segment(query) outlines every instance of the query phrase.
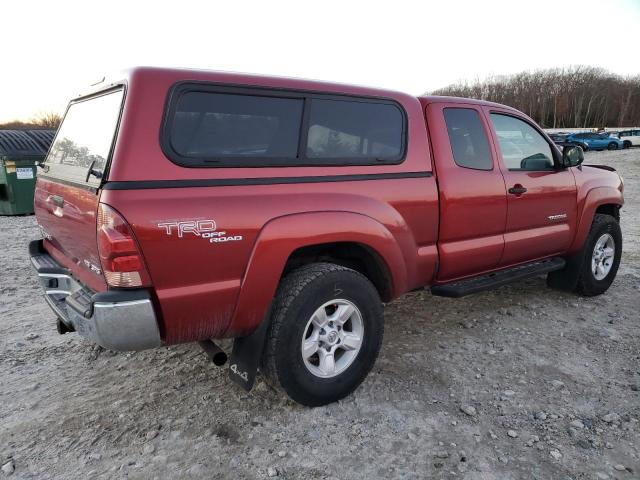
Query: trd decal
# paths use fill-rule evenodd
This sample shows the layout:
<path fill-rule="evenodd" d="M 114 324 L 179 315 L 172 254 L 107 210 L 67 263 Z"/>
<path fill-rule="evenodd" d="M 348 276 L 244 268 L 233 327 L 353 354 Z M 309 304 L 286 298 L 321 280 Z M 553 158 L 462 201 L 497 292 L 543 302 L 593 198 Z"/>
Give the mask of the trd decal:
<path fill-rule="evenodd" d="M 557 215 L 552 215 L 548 216 L 548 219 L 552 221 L 561 220 L 567 218 L 567 214 L 555 214 Z"/>
<path fill-rule="evenodd" d="M 178 238 L 183 238 L 191 235 L 209 240 L 210 243 L 222 243 L 234 241 L 239 241 L 244 238 L 240 235 L 227 235 L 227 231 L 217 231 L 217 225 L 215 221 L 210 219 L 200 219 L 196 220 L 167 221 L 158 223 L 157 226 L 165 231 L 168 236 L 172 236 L 176 233 Z"/>
<path fill-rule="evenodd" d="M 198 236 L 216 231 L 217 226 L 215 220 L 189 220 L 187 221 L 175 221 L 158 223 L 158 228 L 164 228 L 167 235 L 171 236 L 175 231 L 180 239 L 186 234 L 192 234 Z"/>

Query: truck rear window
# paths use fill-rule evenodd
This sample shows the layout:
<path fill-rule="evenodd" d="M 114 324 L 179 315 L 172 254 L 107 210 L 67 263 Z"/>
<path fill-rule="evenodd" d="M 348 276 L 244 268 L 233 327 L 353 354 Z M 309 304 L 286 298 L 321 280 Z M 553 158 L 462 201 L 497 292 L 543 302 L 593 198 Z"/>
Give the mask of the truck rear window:
<path fill-rule="evenodd" d="M 44 164 L 48 167 L 47 176 L 63 180 L 95 186 L 99 185 L 100 181 L 98 177 L 104 173 L 112 147 L 121 109 L 124 92 L 120 89 L 70 104 Z M 90 168 L 99 175 L 88 175 Z"/>
<path fill-rule="evenodd" d="M 190 167 L 295 166 L 318 165 L 350 165 L 400 163 L 404 157 L 406 122 L 404 112 L 395 102 L 375 99 L 356 98 L 297 92 L 275 92 L 270 90 L 183 84 L 177 86 L 172 93 L 163 127 L 162 146 L 165 153 L 174 163 Z"/>
<path fill-rule="evenodd" d="M 181 96 L 178 102 L 171 132 L 171 143 L 176 152 L 183 156 L 194 158 L 225 157 L 272 157 L 295 158 L 297 153 L 299 129 L 302 117 L 303 99 L 277 98 L 258 96 L 195 92 L 188 92 Z"/>
<path fill-rule="evenodd" d="M 398 159 L 402 152 L 402 114 L 396 106 L 391 104 L 313 99 L 311 103 L 306 151 L 307 158 L 345 158 L 349 159 L 372 158 L 383 160 Z"/>

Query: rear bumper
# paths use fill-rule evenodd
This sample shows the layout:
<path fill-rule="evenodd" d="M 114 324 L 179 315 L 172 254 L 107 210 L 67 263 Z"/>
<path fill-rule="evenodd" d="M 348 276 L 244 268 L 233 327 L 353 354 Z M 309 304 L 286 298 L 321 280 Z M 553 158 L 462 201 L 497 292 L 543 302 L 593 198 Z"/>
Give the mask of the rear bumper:
<path fill-rule="evenodd" d="M 62 322 L 83 336 L 108 349 L 120 351 L 141 350 L 160 346 L 162 342 L 152 301 L 148 291 L 144 289 L 111 291 L 96 293 L 76 281 L 67 269 L 58 264 L 43 248 L 42 240 L 30 242 L 29 249 L 32 264 L 36 270 L 41 284 L 45 291 L 45 300 Z"/>

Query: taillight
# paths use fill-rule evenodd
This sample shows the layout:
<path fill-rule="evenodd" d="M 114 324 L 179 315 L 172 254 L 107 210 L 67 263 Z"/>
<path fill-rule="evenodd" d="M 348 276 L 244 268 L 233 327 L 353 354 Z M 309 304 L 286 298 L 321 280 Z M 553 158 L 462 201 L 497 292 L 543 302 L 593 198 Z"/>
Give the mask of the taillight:
<path fill-rule="evenodd" d="M 101 203 L 98 210 L 97 223 L 97 234 L 98 250 L 103 271 L 108 285 L 115 287 L 135 287 L 150 286 L 150 278 L 146 269 L 142 255 L 130 227 L 122 216 L 112 208 L 107 205 Z"/>

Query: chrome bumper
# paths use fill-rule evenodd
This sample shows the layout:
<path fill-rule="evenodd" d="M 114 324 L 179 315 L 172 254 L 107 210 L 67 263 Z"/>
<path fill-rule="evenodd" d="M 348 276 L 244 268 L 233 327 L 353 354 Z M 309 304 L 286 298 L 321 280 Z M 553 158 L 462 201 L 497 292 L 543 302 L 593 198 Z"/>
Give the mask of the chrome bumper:
<path fill-rule="evenodd" d="M 68 270 L 58 264 L 44 249 L 41 241 L 30 242 L 29 249 L 32 263 L 37 272 L 41 284 L 45 291 L 45 300 L 62 322 L 90 340 L 108 349 L 120 351 L 141 350 L 160 346 L 162 342 L 154 309 L 149 293 L 145 289 L 111 291 L 96 293 L 76 281 Z"/>

